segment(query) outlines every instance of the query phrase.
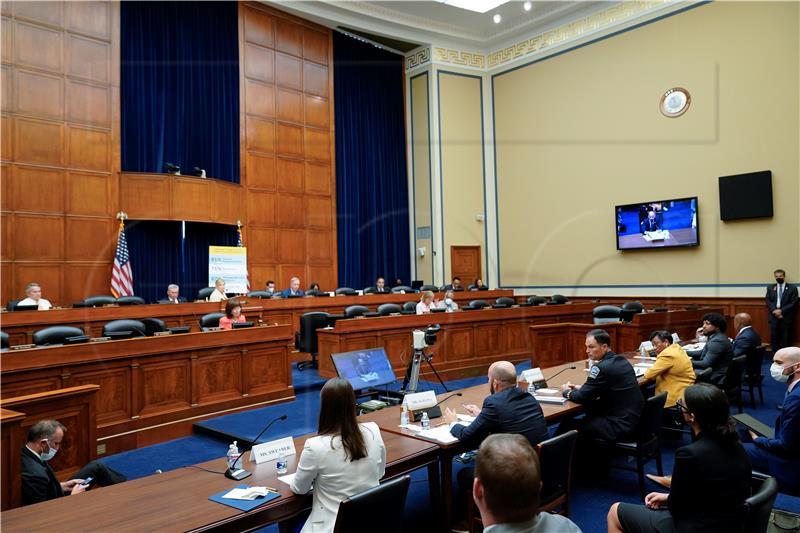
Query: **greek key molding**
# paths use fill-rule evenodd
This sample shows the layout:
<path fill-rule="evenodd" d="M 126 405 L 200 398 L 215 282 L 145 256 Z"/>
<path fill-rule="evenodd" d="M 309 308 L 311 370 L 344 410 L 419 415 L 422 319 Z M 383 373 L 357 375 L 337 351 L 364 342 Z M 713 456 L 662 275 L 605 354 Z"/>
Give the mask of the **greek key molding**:
<path fill-rule="evenodd" d="M 423 47 L 405 56 L 406 67 L 406 71 L 425 65 L 431 61 L 431 51 L 430 47 Z"/>

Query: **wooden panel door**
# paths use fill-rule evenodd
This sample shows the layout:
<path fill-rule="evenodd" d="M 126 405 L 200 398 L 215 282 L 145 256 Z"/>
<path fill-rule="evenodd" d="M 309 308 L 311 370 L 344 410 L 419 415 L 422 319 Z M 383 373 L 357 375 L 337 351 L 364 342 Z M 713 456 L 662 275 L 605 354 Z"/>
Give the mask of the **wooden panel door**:
<path fill-rule="evenodd" d="M 465 287 L 470 284 L 477 278 L 481 278 L 481 248 L 478 244 L 474 246 L 451 246 L 451 275 L 450 279 L 457 277 L 461 278 Z"/>

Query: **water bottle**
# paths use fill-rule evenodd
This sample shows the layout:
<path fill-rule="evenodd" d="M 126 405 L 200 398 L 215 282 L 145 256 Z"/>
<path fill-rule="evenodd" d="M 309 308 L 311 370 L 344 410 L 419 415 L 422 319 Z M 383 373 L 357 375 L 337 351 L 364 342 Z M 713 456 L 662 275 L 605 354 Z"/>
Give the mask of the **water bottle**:
<path fill-rule="evenodd" d="M 400 425 L 404 427 L 408 425 L 409 423 L 409 416 L 407 406 L 404 405 L 401 412 L 401 416 Z"/>
<path fill-rule="evenodd" d="M 228 450 L 226 456 L 228 466 L 231 470 L 235 469 L 236 463 L 239 457 L 239 451 L 237 445 L 237 441 L 233 441 Z"/>
<path fill-rule="evenodd" d="M 430 429 L 430 420 L 428 415 L 427 412 L 423 412 L 423 414 L 421 420 L 421 425 L 423 430 L 427 430 Z"/>
<path fill-rule="evenodd" d="M 649 354 L 644 345 L 643 343 L 640 348 L 640 355 L 642 358 L 646 358 L 650 355 Z"/>
<path fill-rule="evenodd" d="M 277 474 L 282 475 L 286 474 L 287 472 L 287 461 L 286 457 L 282 455 L 278 459 L 276 464 Z"/>
<path fill-rule="evenodd" d="M 535 386 L 532 380 L 528 384 L 527 390 L 530 395 L 534 395 L 535 393 Z"/>

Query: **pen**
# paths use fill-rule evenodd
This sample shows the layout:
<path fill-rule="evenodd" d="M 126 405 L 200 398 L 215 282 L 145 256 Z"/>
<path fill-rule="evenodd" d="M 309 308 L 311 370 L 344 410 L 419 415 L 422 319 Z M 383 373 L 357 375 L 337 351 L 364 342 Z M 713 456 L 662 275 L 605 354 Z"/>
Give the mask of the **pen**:
<path fill-rule="evenodd" d="M 275 493 L 279 493 L 280 492 L 276 489 L 271 487 L 263 487 L 268 490 L 267 491 Z"/>

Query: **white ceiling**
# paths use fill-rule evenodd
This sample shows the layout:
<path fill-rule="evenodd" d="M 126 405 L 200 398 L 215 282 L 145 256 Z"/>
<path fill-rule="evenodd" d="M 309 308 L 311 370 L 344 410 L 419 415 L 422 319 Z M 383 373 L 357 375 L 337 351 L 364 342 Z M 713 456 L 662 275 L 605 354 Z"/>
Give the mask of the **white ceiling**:
<path fill-rule="evenodd" d="M 532 0 L 533 7 L 529 12 L 524 11 L 522 1 L 510 1 L 483 14 L 428 0 L 409 1 L 293 0 L 274 0 L 268 2 L 300 16 L 330 27 L 347 27 L 422 45 L 452 46 L 474 51 L 488 52 L 514 42 L 519 38 L 535 35 L 586 16 L 619 3 L 610 1 L 554 1 Z M 495 24 L 491 18 L 497 12 L 504 18 L 500 24 Z"/>

